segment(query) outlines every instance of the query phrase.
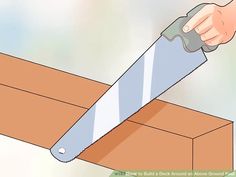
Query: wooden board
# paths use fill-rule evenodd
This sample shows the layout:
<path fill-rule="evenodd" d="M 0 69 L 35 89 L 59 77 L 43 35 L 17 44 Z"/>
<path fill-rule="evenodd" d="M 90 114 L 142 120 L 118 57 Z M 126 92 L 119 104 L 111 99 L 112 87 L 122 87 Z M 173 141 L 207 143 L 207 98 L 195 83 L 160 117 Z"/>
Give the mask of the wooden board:
<path fill-rule="evenodd" d="M 179 170 L 202 169 L 220 169 L 229 170 L 233 169 L 233 122 L 228 120 L 216 117 L 159 100 L 154 100 L 96 143 L 91 146 L 78 157 L 84 160 L 114 169 L 153 169 Z M 0 56 L 0 120 L 0 133 L 17 139 L 49 149 L 74 122 L 78 120 L 83 113 L 110 87 L 108 85 L 27 61 L 10 56 L 2 54 Z M 225 142 L 220 144 L 216 142 Z"/>

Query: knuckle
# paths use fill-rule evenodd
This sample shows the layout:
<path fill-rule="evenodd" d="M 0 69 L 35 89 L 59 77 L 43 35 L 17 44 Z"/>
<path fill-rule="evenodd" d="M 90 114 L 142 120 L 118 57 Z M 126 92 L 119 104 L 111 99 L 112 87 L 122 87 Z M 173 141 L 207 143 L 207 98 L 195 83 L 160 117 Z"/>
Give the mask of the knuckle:
<path fill-rule="evenodd" d="M 195 30 L 197 33 L 200 33 L 201 30 L 200 27 L 196 27 Z"/>
<path fill-rule="evenodd" d="M 215 12 L 217 8 L 218 7 L 214 4 L 209 4 L 207 8 L 208 8 L 209 13 L 211 13 L 211 14 Z"/>
<path fill-rule="evenodd" d="M 223 27 L 225 24 L 225 22 L 222 18 L 220 21 L 220 25 Z"/>
<path fill-rule="evenodd" d="M 223 43 L 225 39 L 224 38 L 222 35 L 219 39 L 218 43 L 221 44 Z"/>

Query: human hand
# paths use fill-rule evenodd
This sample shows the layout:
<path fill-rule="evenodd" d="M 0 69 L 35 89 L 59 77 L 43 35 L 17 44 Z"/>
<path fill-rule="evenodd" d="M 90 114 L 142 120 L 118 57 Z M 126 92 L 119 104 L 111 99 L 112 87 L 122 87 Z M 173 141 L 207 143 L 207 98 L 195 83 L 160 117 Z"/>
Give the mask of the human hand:
<path fill-rule="evenodd" d="M 202 41 L 204 41 L 207 45 L 211 46 L 218 45 L 224 43 L 226 43 L 232 39 L 235 33 L 236 29 L 236 1 L 231 1 L 231 3 L 230 3 L 225 6 L 219 6 L 215 4 L 209 4 L 205 6 L 196 14 L 184 25 L 183 30 L 186 33 L 192 30 L 195 30 L 200 36 Z"/>

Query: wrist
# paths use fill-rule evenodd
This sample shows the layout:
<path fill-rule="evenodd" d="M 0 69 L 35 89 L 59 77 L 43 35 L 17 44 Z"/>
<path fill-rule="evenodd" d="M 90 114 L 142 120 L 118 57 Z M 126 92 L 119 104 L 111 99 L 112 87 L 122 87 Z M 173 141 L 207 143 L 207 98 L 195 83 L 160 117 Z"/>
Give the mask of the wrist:
<path fill-rule="evenodd" d="M 231 1 L 229 4 L 225 5 L 227 6 L 222 7 L 224 12 L 227 16 L 234 30 L 235 33 L 236 29 L 236 17 L 235 19 L 236 15 L 236 0 Z"/>

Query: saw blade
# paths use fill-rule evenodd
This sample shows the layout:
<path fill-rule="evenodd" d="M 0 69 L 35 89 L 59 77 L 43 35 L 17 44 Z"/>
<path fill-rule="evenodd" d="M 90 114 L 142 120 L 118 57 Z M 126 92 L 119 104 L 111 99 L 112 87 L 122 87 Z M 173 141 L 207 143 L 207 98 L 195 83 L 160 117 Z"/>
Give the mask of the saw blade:
<path fill-rule="evenodd" d="M 68 162 L 72 160 L 84 150 L 116 127 L 141 108 L 154 99 L 159 96 L 192 72 L 207 60 L 203 51 L 200 49 L 194 52 L 187 52 L 183 47 L 183 43 L 180 37 L 177 37 L 171 41 L 162 36 L 149 47 L 141 56 L 110 88 L 74 125 L 59 139 L 51 149 L 51 152 L 54 157 L 60 161 L 64 162 Z"/>

